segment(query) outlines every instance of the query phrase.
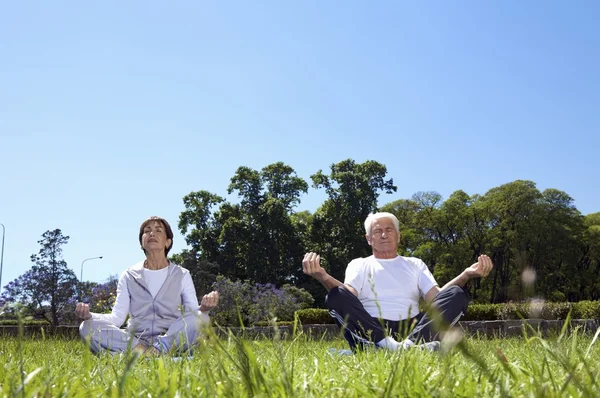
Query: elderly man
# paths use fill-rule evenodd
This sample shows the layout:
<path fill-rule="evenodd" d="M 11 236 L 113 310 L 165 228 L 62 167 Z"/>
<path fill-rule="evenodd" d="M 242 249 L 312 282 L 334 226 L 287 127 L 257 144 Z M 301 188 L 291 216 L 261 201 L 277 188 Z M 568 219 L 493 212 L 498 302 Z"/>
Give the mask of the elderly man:
<path fill-rule="evenodd" d="M 345 337 L 354 352 L 358 347 L 372 346 L 392 350 L 404 349 L 423 343 L 422 347 L 432 350 L 439 348 L 438 332 L 455 324 L 467 312 L 468 298 L 462 288 L 470 279 L 488 276 L 493 266 L 491 259 L 486 255 L 479 256 L 478 261 L 465 269 L 462 273 L 440 288 L 425 263 L 417 258 L 399 256 L 397 252 L 400 237 L 398 220 L 393 214 L 383 212 L 369 215 L 365 221 L 366 239 L 374 254 L 366 258 L 358 258 L 351 261 L 346 270 L 345 280 L 343 284 L 327 273 L 320 265 L 320 256 L 315 253 L 307 253 L 302 262 L 303 272 L 319 281 L 328 291 L 326 303 L 337 324 L 343 328 Z M 415 325 L 408 338 L 400 342 L 394 339 L 405 325 Z M 418 313 L 419 298 L 435 311 Z M 440 314 L 435 318 L 430 314 Z"/>

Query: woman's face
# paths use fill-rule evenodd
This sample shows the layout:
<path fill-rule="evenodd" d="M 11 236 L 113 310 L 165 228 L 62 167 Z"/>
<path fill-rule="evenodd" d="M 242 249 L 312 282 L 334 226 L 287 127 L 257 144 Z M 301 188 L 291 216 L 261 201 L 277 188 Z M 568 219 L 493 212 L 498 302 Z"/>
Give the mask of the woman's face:
<path fill-rule="evenodd" d="M 161 222 L 157 221 L 153 221 L 144 227 L 144 231 L 142 237 L 142 246 L 146 252 L 153 251 L 159 251 L 164 253 L 166 248 L 168 248 L 171 244 L 171 239 L 167 239 L 166 232 Z"/>

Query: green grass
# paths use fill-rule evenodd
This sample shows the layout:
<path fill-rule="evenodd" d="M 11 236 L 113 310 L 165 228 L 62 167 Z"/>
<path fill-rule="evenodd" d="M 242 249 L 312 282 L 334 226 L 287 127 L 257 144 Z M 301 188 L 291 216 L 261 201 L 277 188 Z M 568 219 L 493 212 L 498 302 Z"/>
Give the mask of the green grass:
<path fill-rule="evenodd" d="M 547 340 L 538 337 L 505 339 L 464 339 L 447 353 L 432 353 L 415 350 L 399 353 L 369 351 L 346 357 L 335 357 L 328 353 L 329 347 L 346 348 L 344 341 L 312 341 L 301 335 L 292 341 L 272 340 L 247 341 L 231 337 L 227 339 L 212 337 L 203 342 L 192 359 L 176 361 L 169 357 L 154 359 L 130 355 L 94 357 L 81 341 L 55 338 L 24 338 L 0 337 L 0 396 L 128 396 L 158 397 L 167 396 L 312 396 L 316 397 L 411 396 L 469 397 L 478 396 L 530 396 L 535 397 L 600 396 L 599 372 L 600 350 L 593 336 L 581 334 L 576 330 Z"/>

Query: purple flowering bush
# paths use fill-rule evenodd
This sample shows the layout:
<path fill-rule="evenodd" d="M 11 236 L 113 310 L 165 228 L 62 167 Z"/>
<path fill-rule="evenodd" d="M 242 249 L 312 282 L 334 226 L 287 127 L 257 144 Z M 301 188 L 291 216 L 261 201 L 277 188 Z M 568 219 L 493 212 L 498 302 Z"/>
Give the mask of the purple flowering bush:
<path fill-rule="evenodd" d="M 112 275 L 107 281 L 92 288 L 90 304 L 92 312 L 103 313 L 107 313 L 111 312 L 115 302 L 118 279 L 117 275 Z"/>
<path fill-rule="evenodd" d="M 249 281 L 233 281 L 220 275 L 213 285 L 213 289 L 219 291 L 219 304 L 212 312 L 213 321 L 222 326 L 232 326 L 251 325 L 258 322 L 269 321 L 276 317 L 278 321 L 293 321 L 295 311 L 300 309 L 309 308 L 314 302 L 313 297 L 305 290 L 288 285 L 278 288 L 273 284 L 255 284 Z"/>
<path fill-rule="evenodd" d="M 68 324 L 75 325 L 80 323 L 81 319 L 77 318 L 74 312 L 77 302 L 89 303 L 90 307 L 90 311 L 98 313 L 107 313 L 111 312 L 113 306 L 116 298 L 116 291 L 118 280 L 117 275 L 111 275 L 104 283 L 88 282 L 79 283 L 77 295 L 70 297 L 65 306 L 65 310 L 60 315 L 61 324 Z"/>

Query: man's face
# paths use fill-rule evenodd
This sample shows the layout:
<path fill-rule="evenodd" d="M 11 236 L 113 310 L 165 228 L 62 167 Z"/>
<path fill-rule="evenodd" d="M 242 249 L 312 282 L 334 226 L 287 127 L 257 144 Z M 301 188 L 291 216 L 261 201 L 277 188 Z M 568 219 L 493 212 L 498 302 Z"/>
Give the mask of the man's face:
<path fill-rule="evenodd" d="M 366 236 L 367 240 L 372 247 L 374 252 L 376 251 L 383 252 L 397 251 L 399 240 L 399 233 L 397 232 L 392 220 L 385 218 L 381 218 L 374 223 L 371 230 L 371 234 Z"/>

